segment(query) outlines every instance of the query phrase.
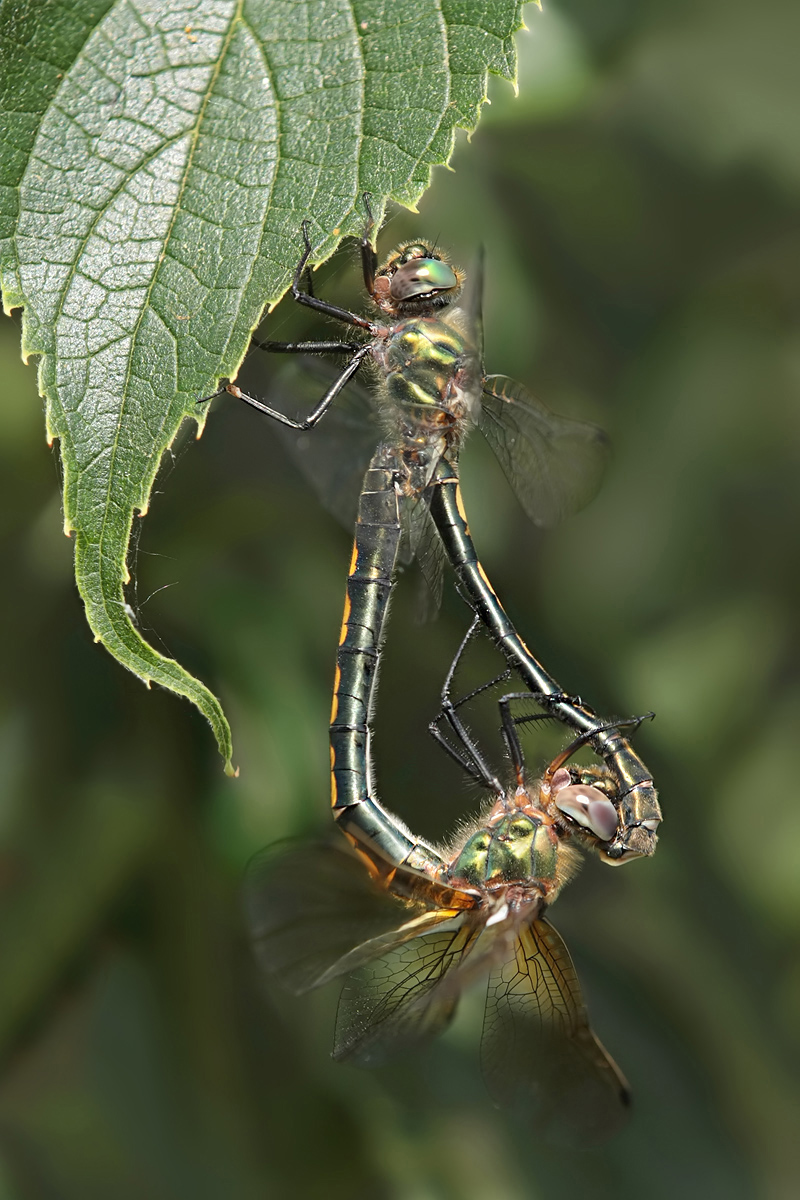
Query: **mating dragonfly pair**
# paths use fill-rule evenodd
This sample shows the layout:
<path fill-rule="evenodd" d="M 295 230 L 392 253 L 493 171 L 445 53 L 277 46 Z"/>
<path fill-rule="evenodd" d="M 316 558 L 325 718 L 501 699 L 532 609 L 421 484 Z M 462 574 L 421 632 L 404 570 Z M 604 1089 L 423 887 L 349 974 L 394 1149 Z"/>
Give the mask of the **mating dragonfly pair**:
<path fill-rule="evenodd" d="M 307 417 L 301 421 L 229 384 L 223 390 L 302 434 L 319 422 L 362 366 L 371 363 L 377 431 L 358 500 L 355 539 L 339 645 L 330 729 L 333 816 L 356 855 L 321 847 L 266 852 L 248 872 L 248 910 L 260 960 L 267 971 L 298 992 L 348 975 L 337 1018 L 335 1056 L 366 1064 L 441 1032 L 454 1016 L 460 992 L 479 976 L 490 975 L 481 1063 L 494 1098 L 531 1114 L 540 1130 L 589 1140 L 615 1129 L 629 1100 L 626 1081 L 592 1032 L 567 948 L 544 915 L 576 868 L 579 845 L 613 864 L 653 853 L 661 814 L 651 776 L 622 730 L 641 721 L 604 721 L 583 701 L 566 693 L 527 649 L 496 596 L 472 544 L 458 481 L 458 451 L 473 425 L 483 430 L 531 519 L 545 526 L 583 505 L 597 489 L 605 455 L 605 440 L 597 428 L 552 414 L 511 380 L 483 374 L 479 263 L 466 290 L 463 275 L 423 242 L 404 245 L 379 266 L 370 239 L 374 225 L 370 216 L 360 245 L 365 288 L 382 319 L 371 320 L 314 296 L 308 265 L 312 254 L 307 222 L 291 292 L 297 301 L 358 330 L 360 341 L 256 342 L 270 352 L 348 356 Z M 387 608 L 402 543 L 410 556 L 429 544 L 432 525 L 475 619 L 444 684 L 441 713 L 431 730 L 448 753 L 493 798 L 489 813 L 442 851 L 414 835 L 375 797 L 370 750 L 370 724 Z M 526 689 L 500 699 L 501 726 L 514 774 L 511 786 L 503 786 L 469 735 L 458 710 L 475 692 L 455 703 L 450 696 L 455 669 L 466 643 L 481 623 L 507 662 L 501 679 L 516 671 Z M 534 783 L 526 774 L 517 728 L 521 722 L 556 720 L 573 730 L 573 739 Z M 308 474 L 327 499 L 344 471 L 340 457 L 320 452 L 312 434 L 297 450 Z M 585 744 L 602 760 L 580 768 L 569 760 Z M 514 716 L 511 706 L 525 699 L 543 710 L 534 716 Z"/>

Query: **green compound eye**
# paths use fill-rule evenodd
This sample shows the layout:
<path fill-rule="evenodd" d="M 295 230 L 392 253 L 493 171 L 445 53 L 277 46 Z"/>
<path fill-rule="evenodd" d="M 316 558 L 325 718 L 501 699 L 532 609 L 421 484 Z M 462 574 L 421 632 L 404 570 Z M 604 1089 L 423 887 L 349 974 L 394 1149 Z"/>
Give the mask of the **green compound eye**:
<path fill-rule="evenodd" d="M 391 281 L 390 294 L 393 299 L 401 301 L 429 293 L 448 290 L 457 286 L 457 277 L 450 266 L 438 259 L 424 258 L 415 258 L 405 264 L 396 271 Z"/>
<path fill-rule="evenodd" d="M 421 243 L 410 244 L 405 247 L 400 258 L 400 263 L 403 264 L 415 259 L 426 259 L 430 257 L 430 252 L 427 246 Z"/>

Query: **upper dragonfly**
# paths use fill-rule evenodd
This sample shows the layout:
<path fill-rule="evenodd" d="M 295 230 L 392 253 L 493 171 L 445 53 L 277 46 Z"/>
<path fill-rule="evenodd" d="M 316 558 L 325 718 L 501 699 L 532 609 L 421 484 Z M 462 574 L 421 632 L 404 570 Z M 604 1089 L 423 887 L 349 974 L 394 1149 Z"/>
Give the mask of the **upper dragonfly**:
<path fill-rule="evenodd" d="M 291 354 L 345 354 L 348 360 L 304 419 L 296 419 L 229 382 L 222 390 L 293 430 L 307 431 L 316 426 L 351 379 L 367 361 L 373 365 L 375 403 L 382 438 L 397 447 L 404 495 L 415 500 L 425 491 L 443 454 L 455 465 L 464 436 L 477 424 L 491 445 L 527 514 L 539 525 L 551 525 L 588 502 L 599 486 L 607 452 L 606 436 L 595 425 L 555 415 L 517 383 L 502 375 L 484 375 L 481 309 L 482 270 L 479 259 L 467 288 L 464 274 L 430 244 L 410 241 L 392 252 L 380 266 L 370 238 L 375 225 L 365 195 L 368 219 L 360 244 L 364 286 L 381 319 L 373 320 L 314 296 L 309 265 L 312 252 L 308 220 L 302 226 L 304 248 L 290 288 L 296 302 L 361 331 L 363 340 L 300 341 L 296 342 L 254 341 L 263 350 Z"/>

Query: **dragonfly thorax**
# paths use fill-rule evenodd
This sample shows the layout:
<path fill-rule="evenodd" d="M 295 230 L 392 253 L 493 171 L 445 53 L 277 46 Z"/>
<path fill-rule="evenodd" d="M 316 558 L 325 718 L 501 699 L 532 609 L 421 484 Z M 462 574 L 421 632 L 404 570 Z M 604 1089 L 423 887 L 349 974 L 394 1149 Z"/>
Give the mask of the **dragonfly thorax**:
<path fill-rule="evenodd" d="M 490 815 L 487 823 L 469 836 L 460 849 L 454 851 L 448 867 L 447 878 L 452 885 L 491 891 L 512 885 L 537 894 L 545 905 L 553 901 L 565 882 L 574 873 L 577 855 L 575 850 L 560 839 L 557 825 L 546 812 L 530 805 L 523 811 L 514 804 L 504 810 L 500 803 Z"/>
<path fill-rule="evenodd" d="M 476 422 L 480 410 L 481 366 L 479 353 L 458 327 L 459 309 L 454 309 L 452 314 L 405 319 L 390 327 L 387 336 L 374 344 L 372 353 L 382 379 L 386 419 L 395 423 L 404 440 L 420 442 L 446 440 L 441 449 L 457 449 L 467 429 Z"/>

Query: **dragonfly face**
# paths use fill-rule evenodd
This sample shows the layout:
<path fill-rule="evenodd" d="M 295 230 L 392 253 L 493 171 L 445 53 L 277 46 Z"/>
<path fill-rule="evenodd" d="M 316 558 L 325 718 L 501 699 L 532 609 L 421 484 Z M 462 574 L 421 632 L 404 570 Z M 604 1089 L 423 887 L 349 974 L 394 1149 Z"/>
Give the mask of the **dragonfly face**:
<path fill-rule="evenodd" d="M 463 283 L 463 275 L 434 250 L 423 243 L 410 243 L 402 246 L 388 257 L 375 274 L 371 296 L 378 309 L 390 316 L 420 315 L 452 303 L 458 296 Z"/>

